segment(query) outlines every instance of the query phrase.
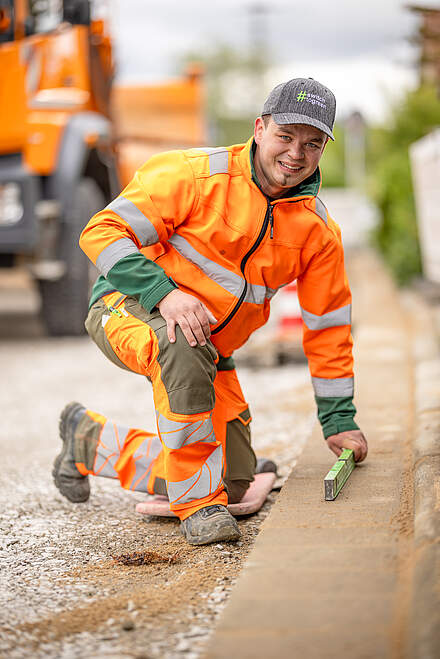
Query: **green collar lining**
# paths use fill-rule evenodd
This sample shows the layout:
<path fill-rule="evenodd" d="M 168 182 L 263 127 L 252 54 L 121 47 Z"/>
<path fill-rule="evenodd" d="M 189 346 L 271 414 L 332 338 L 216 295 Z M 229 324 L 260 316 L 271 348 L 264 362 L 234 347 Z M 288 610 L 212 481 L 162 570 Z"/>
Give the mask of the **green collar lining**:
<path fill-rule="evenodd" d="M 252 180 L 266 197 L 271 200 L 288 198 L 292 198 L 308 196 L 316 197 L 320 188 L 321 182 L 321 173 L 319 167 L 307 178 L 299 184 L 289 189 L 279 197 L 275 198 L 269 198 L 263 191 L 257 177 L 254 165 L 254 156 L 257 146 L 254 140 L 253 140 L 251 148 L 249 152 L 250 154 L 250 161 Z"/>

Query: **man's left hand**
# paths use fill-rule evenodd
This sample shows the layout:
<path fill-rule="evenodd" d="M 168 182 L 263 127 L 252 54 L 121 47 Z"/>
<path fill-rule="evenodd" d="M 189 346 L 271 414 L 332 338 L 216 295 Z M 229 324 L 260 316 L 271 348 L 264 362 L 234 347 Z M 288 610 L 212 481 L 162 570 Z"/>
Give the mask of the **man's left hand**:
<path fill-rule="evenodd" d="M 327 443 L 330 449 L 339 457 L 341 454 L 343 449 L 352 449 L 354 453 L 354 458 L 356 462 L 362 462 L 366 458 L 368 451 L 368 446 L 366 438 L 360 430 L 349 430 L 327 437 Z"/>

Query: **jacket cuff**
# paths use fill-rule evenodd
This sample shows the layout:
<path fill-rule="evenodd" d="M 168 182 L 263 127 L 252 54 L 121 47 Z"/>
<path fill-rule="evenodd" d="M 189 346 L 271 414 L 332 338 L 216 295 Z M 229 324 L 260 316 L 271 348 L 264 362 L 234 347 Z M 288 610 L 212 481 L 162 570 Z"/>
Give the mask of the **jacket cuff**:
<path fill-rule="evenodd" d="M 351 430 L 359 430 L 359 427 L 353 419 L 336 419 L 331 421 L 326 424 L 322 425 L 323 434 L 325 439 L 332 435 L 338 434 L 338 433 Z"/>
<path fill-rule="evenodd" d="M 352 397 L 334 397 L 328 398 L 314 396 L 318 407 L 318 418 L 321 424 L 325 440 L 331 435 L 350 430 L 357 430 L 360 428 L 354 420 L 356 409 L 353 403 Z"/>
<path fill-rule="evenodd" d="M 148 293 L 144 295 L 140 296 L 139 302 L 150 314 L 160 301 L 169 293 L 174 290 L 178 288 L 178 287 L 171 278 L 166 278 L 168 279 L 163 280 L 159 285 L 155 287 L 153 291 L 148 291 Z"/>

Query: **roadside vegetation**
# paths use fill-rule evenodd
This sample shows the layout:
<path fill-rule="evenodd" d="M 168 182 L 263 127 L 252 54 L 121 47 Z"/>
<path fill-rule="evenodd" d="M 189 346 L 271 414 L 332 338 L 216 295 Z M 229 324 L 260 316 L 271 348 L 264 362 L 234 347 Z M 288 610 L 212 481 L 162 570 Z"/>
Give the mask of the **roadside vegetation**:
<path fill-rule="evenodd" d="M 404 284 L 421 273 L 421 260 L 409 155 L 409 145 L 440 126 L 440 103 L 437 90 L 432 87 L 424 86 L 409 93 L 392 109 L 391 121 L 388 126 L 371 128 L 368 133 L 368 164 L 370 191 L 380 210 L 382 218 L 374 238 L 375 243 L 382 253 L 398 283 Z"/>
<path fill-rule="evenodd" d="M 382 218 L 372 238 L 373 245 L 381 252 L 395 279 L 401 285 L 421 274 L 421 260 L 409 155 L 409 145 L 440 126 L 440 103 L 438 91 L 434 87 L 423 86 L 408 93 L 391 109 L 390 118 L 383 126 L 366 126 L 366 171 L 367 175 L 366 192 L 378 206 Z M 210 53 L 202 56 L 197 53 L 188 54 L 185 61 L 200 61 L 205 68 L 207 109 L 209 140 L 212 144 L 232 144 L 242 142 L 253 130 L 254 117 L 261 111 L 261 89 L 267 87 L 266 76 L 270 62 L 267 53 L 256 50 L 247 54 L 240 53 L 228 46 L 219 46 Z M 335 141 L 325 152 L 321 162 L 325 187 L 344 187 L 346 181 L 344 143 L 345 130 L 344 122 L 340 121 L 334 127 Z"/>

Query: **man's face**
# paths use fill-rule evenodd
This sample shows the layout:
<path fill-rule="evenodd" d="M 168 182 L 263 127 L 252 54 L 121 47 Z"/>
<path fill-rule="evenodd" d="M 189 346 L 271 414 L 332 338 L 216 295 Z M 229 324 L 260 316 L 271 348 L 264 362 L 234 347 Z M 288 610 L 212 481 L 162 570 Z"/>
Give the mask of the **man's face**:
<path fill-rule="evenodd" d="M 277 125 L 270 116 L 267 127 L 260 116 L 255 123 L 254 138 L 257 145 L 254 162 L 256 173 L 260 184 L 265 194 L 271 197 L 279 197 L 288 189 L 299 184 L 313 173 L 317 167 L 328 138 L 324 132 L 312 126 L 301 124 L 295 124 Z"/>

